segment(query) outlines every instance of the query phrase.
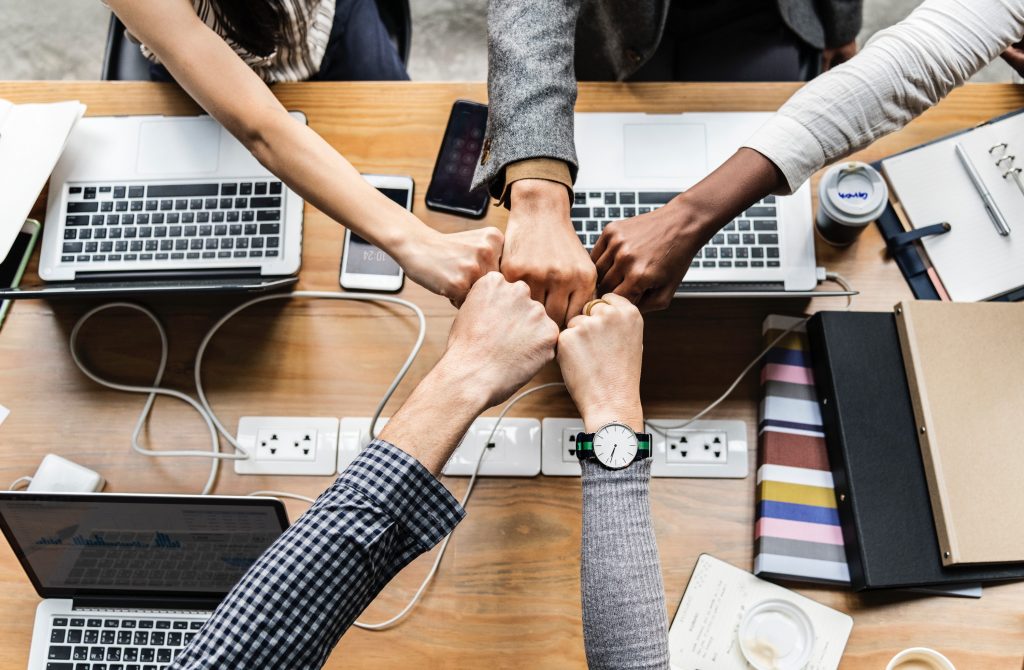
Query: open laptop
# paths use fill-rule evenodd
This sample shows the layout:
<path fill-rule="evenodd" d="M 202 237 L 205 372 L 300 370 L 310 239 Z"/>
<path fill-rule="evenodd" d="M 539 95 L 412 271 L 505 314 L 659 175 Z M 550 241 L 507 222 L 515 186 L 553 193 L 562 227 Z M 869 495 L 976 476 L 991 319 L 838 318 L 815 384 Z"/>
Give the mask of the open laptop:
<path fill-rule="evenodd" d="M 191 640 L 220 601 L 260 555 L 287 528 L 287 517 L 280 500 L 248 497 L 0 492 L 0 528 L 42 600 L 37 608 L 28 670 L 139 670 L 165 667 Z"/>
<path fill-rule="evenodd" d="M 11 298 L 174 291 L 261 290 L 291 284 L 300 265 L 303 201 L 257 161 L 230 133 L 209 116 L 177 117 L 151 116 L 85 117 L 77 123 L 52 174 L 40 255 L 39 275 L 47 284 L 43 287 L 24 287 L 2 295 Z M 292 112 L 293 117 L 305 123 L 302 113 Z"/>
<path fill-rule="evenodd" d="M 691 113 L 669 114 L 622 113 L 576 113 L 575 118 L 575 141 L 580 165 L 571 215 L 579 239 L 591 251 L 605 225 L 614 220 L 631 217 L 660 207 L 721 165 L 770 117 L 770 113 Z M 724 227 L 696 256 L 675 296 L 782 296 L 803 295 L 814 290 L 817 283 L 810 190 L 806 183 L 794 195 L 783 197 L 768 196 Z M 817 292 L 813 295 L 846 294 L 841 292 Z"/>

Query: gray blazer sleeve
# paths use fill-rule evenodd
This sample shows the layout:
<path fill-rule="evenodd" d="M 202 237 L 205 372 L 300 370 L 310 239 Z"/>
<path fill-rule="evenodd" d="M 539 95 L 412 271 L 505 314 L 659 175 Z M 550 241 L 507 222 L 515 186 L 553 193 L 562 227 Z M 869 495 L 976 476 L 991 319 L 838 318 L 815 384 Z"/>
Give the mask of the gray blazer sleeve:
<path fill-rule="evenodd" d="M 577 171 L 573 113 L 576 97 L 576 83 L 574 67 L 575 34 L 580 0 L 488 0 L 488 85 L 489 111 L 486 137 L 480 163 L 474 176 L 474 188 L 486 183 L 493 197 L 499 197 L 504 187 L 504 170 L 510 163 L 533 158 L 552 158 L 566 161 L 574 181 Z"/>

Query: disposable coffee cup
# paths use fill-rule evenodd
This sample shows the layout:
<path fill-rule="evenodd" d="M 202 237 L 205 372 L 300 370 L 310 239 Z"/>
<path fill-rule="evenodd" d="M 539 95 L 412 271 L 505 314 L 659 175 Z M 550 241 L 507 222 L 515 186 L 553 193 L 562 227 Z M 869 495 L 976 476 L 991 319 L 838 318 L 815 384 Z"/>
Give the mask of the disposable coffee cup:
<path fill-rule="evenodd" d="M 904 650 L 891 659 L 885 670 L 956 670 L 951 661 L 942 654 L 933 649 L 922 647 L 917 647 Z"/>
<path fill-rule="evenodd" d="M 819 202 L 816 223 L 819 234 L 826 242 L 838 246 L 848 246 L 856 239 L 868 224 L 876 220 L 884 210 L 888 201 L 888 187 L 881 174 L 867 163 L 851 161 L 834 166 L 826 172 L 819 184 Z"/>

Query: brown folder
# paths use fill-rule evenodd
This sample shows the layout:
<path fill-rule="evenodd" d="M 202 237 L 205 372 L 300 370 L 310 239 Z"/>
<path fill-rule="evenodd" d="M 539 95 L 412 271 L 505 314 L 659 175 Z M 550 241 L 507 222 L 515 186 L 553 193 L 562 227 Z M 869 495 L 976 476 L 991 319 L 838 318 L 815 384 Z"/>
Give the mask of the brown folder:
<path fill-rule="evenodd" d="M 998 302 L 964 303 L 917 301 L 898 304 L 896 317 L 943 565 L 1024 562 L 1024 305 Z"/>

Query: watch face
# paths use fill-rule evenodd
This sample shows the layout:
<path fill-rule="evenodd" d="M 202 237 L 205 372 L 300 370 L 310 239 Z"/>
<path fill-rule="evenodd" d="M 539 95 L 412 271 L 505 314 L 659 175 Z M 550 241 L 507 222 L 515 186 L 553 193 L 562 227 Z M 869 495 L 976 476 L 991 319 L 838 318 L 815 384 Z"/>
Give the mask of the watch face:
<path fill-rule="evenodd" d="M 621 469 L 632 463 L 638 453 L 638 443 L 635 433 L 625 426 L 618 424 L 610 424 L 600 429 L 595 435 L 593 443 L 595 455 L 600 462 L 607 467 L 615 469 Z"/>

